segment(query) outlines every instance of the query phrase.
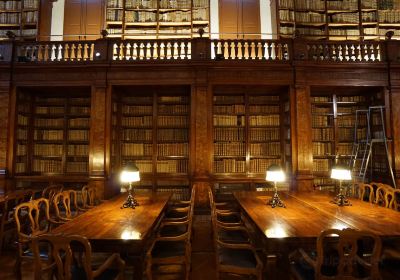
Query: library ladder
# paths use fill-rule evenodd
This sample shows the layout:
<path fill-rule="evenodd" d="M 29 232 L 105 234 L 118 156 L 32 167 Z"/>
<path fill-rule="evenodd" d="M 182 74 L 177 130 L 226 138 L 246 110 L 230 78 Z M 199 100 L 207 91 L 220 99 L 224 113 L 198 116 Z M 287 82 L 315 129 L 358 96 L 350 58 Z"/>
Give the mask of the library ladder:
<path fill-rule="evenodd" d="M 350 163 L 353 174 L 356 180 L 365 181 L 366 174 L 371 158 L 374 144 L 383 143 L 384 145 L 387 164 L 394 188 L 396 188 L 396 184 L 393 172 L 391 167 L 388 146 L 388 142 L 389 140 L 386 135 L 384 115 L 385 106 L 371 106 L 366 110 L 356 110 L 356 115 L 354 133 L 354 139 Z M 367 128 L 365 133 L 359 133 L 359 128 L 362 123 L 363 116 L 365 116 Z M 371 127 L 373 123 L 374 112 L 378 114 L 377 122 L 378 120 L 377 130 L 371 131 Z M 360 131 L 363 132 L 362 128 Z"/>

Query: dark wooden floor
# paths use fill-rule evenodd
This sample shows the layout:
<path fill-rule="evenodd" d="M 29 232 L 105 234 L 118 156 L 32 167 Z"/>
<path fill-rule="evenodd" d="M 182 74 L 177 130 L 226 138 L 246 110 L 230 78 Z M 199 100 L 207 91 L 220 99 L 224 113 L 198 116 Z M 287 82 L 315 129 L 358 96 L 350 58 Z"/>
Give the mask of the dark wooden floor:
<path fill-rule="evenodd" d="M 191 280 L 212 280 L 216 279 L 215 268 L 215 257 L 211 232 L 210 217 L 206 215 L 196 215 L 194 221 L 194 235 L 192 249 L 192 265 Z M 15 279 L 13 272 L 13 267 L 15 258 L 10 251 L 5 251 L 0 258 L 0 280 L 11 280 Z M 33 279 L 33 266 L 28 262 L 24 262 L 23 269 L 23 279 Z M 400 279 L 400 275 L 386 270 L 383 273 L 383 280 L 396 280 Z M 126 279 L 132 279 L 131 275 L 132 271 L 126 270 Z M 280 273 L 279 279 L 288 277 L 287 272 Z M 237 278 L 232 276 L 228 276 L 222 280 L 233 280 Z M 162 280 L 173 279 L 173 277 L 164 279 Z"/>

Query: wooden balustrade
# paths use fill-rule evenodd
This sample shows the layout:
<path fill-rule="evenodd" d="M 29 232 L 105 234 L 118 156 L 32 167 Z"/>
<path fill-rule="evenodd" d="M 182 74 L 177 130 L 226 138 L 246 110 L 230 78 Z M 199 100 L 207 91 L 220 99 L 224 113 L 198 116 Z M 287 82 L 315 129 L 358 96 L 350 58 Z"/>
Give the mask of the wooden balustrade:
<path fill-rule="evenodd" d="M 129 40 L 126 40 L 114 43 L 113 44 L 113 51 L 112 60 L 118 61 L 122 61 L 155 60 L 186 60 L 191 59 L 191 42 L 188 40 L 151 40 L 147 41 Z"/>
<path fill-rule="evenodd" d="M 217 60 L 226 59 L 239 60 L 237 59 L 250 60 L 272 60 L 285 61 L 290 59 L 290 52 L 289 41 L 256 40 L 212 40 L 211 43 L 212 53 L 211 58 Z"/>
<path fill-rule="evenodd" d="M 275 61 L 286 62 L 294 60 L 312 61 L 330 63 L 352 62 L 375 63 L 394 59 L 388 56 L 392 52 L 396 53 L 400 48 L 400 44 L 395 40 L 377 42 L 373 41 L 360 42 L 356 41 L 305 41 L 300 39 L 282 40 L 224 40 L 203 38 L 194 40 L 185 39 L 141 40 L 121 40 L 103 39 L 94 41 L 36 42 L 15 42 L 9 41 L 0 44 L 0 61 L 10 62 L 14 50 L 14 62 L 40 62 L 44 63 L 65 62 L 76 63 L 74 62 L 111 61 L 127 62 L 132 61 L 165 61 L 202 60 Z"/>
<path fill-rule="evenodd" d="M 18 43 L 16 47 L 16 60 L 19 62 L 69 62 L 88 61 L 92 61 L 95 55 L 94 50 L 95 42 L 91 41 L 87 41 L 75 42 L 68 41 L 62 42 L 44 42 L 22 43 Z"/>
<path fill-rule="evenodd" d="M 308 42 L 307 44 L 308 60 L 318 61 L 341 62 L 378 62 L 382 61 L 382 53 L 383 49 L 382 46 L 383 44 L 379 42 Z"/>

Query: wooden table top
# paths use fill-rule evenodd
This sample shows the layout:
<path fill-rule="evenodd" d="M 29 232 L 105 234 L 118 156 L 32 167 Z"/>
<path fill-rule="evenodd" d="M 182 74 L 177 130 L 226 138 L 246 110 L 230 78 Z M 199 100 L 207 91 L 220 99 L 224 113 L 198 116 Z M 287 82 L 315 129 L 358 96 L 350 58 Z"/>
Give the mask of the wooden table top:
<path fill-rule="evenodd" d="M 7 197 L 11 198 L 21 194 L 23 194 L 31 192 L 34 194 L 43 192 L 41 191 L 43 190 L 33 189 L 18 189 L 20 190 L 16 190 L 5 192 L 7 193 L 1 192 L 0 193 L 0 203 L 4 202 L 6 198 Z"/>
<path fill-rule="evenodd" d="M 287 208 L 277 207 L 273 208 L 266 203 L 271 197 L 265 194 L 256 192 L 235 192 L 234 195 L 241 207 L 264 235 L 268 238 L 306 238 L 318 236 L 321 231 L 328 228 L 340 228 L 351 227 L 348 224 L 327 214 L 317 211 L 311 207 L 303 203 L 297 199 L 286 194 L 280 194 Z"/>
<path fill-rule="evenodd" d="M 400 212 L 374 204 L 366 202 L 353 198 L 348 198 L 352 205 L 353 206 L 344 206 L 340 207 L 330 202 L 334 196 L 334 195 L 322 192 L 314 192 L 309 195 L 306 193 L 290 193 L 289 195 L 317 210 L 335 217 L 350 225 L 354 228 L 361 230 L 365 230 L 373 232 L 378 235 L 383 236 L 400 236 Z"/>
<path fill-rule="evenodd" d="M 154 194 L 147 196 L 139 195 L 135 196 L 140 205 L 134 209 L 129 208 L 121 209 L 122 204 L 124 203 L 127 197 L 126 192 L 93 208 L 72 220 L 52 230 L 52 233 L 76 234 L 84 236 L 88 238 L 90 242 L 97 241 L 107 241 L 140 242 L 145 239 L 152 232 L 153 228 L 166 207 L 167 203 L 171 196 L 171 193 Z"/>
<path fill-rule="evenodd" d="M 270 197 L 264 193 L 252 192 L 235 192 L 234 195 L 241 207 L 262 233 L 268 238 L 304 238 L 317 237 L 321 231 L 330 228 L 335 228 L 339 229 L 348 228 L 353 228 L 372 231 L 381 236 L 400 236 L 400 213 L 389 209 L 352 199 L 353 206 L 345 206 L 341 207 L 329 202 L 334 198 L 326 194 L 316 192 L 308 193 L 280 193 L 280 196 L 287 208 L 282 208 L 278 207 L 274 208 L 266 204 Z"/>

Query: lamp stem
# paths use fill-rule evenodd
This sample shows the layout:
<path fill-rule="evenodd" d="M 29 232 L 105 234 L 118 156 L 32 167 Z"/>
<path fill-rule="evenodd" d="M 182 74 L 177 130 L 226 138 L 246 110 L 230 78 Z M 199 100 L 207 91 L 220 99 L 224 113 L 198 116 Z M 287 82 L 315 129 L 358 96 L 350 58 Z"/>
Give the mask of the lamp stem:
<path fill-rule="evenodd" d="M 351 206 L 351 204 L 349 200 L 348 200 L 344 191 L 344 188 L 342 186 L 342 180 L 339 180 L 339 194 L 335 197 L 333 201 L 330 202 L 337 204 L 339 206 Z"/>
<path fill-rule="evenodd" d="M 281 207 L 286 207 L 283 203 L 278 194 L 277 185 L 276 186 L 276 181 L 274 181 L 274 193 L 272 199 L 271 198 L 268 202 L 268 205 L 271 205 L 272 208 L 275 208 L 276 206 Z"/>
<path fill-rule="evenodd" d="M 134 195 L 132 187 L 132 182 L 129 182 L 128 192 L 128 196 L 126 201 L 121 208 L 131 208 L 135 209 L 136 206 L 139 206 L 139 204 L 135 198 L 134 199 Z"/>

